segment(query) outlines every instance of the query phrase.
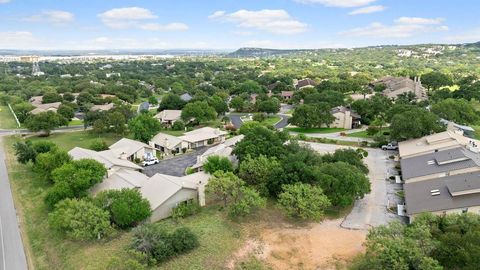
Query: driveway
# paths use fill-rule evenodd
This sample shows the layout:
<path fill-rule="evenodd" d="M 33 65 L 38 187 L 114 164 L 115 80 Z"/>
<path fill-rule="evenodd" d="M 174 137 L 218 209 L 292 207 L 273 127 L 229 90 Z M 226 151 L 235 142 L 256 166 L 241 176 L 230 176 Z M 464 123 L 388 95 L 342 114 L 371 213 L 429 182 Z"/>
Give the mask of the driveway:
<path fill-rule="evenodd" d="M 368 152 L 368 156 L 364 160 L 369 169 L 369 177 L 371 184 L 371 192 L 360 199 L 356 200 L 352 210 L 345 218 L 341 224 L 342 228 L 361 230 L 367 230 L 372 227 L 376 227 L 380 225 L 384 225 L 395 219 L 401 219 L 396 215 L 386 210 L 389 199 L 391 195 L 391 184 L 386 179 L 387 168 L 392 167 L 393 161 L 389 160 L 386 152 L 379 149 L 365 148 Z M 328 144 L 312 143 L 306 143 L 315 150 L 321 153 L 329 153 L 333 152 L 337 149 L 346 148 L 350 148 L 345 146 L 340 146 Z"/>
<path fill-rule="evenodd" d="M 366 130 L 366 128 L 360 128 L 362 129 L 357 129 L 345 130 L 340 132 L 328 133 L 301 133 L 303 134 L 308 137 L 317 138 L 323 138 L 336 140 L 345 141 L 358 142 L 358 143 L 366 141 L 367 142 L 374 142 L 373 139 L 369 138 L 361 138 L 344 136 L 340 135 L 343 133 L 348 134 Z M 291 131 L 290 134 L 295 135 L 301 134 L 300 133 Z"/>
<path fill-rule="evenodd" d="M 3 142 L 2 138 L 0 136 L 0 270 L 26 270 L 27 268 L 26 256 L 25 255 L 15 208 L 13 201 L 9 179 L 5 162 L 5 156 Z"/>
<path fill-rule="evenodd" d="M 288 122 L 289 116 L 281 114 L 278 114 L 278 116 L 282 118 L 278 123 L 276 123 L 274 127 L 277 129 L 282 129 L 286 127 L 287 125 L 288 127 Z"/>
<path fill-rule="evenodd" d="M 185 170 L 189 167 L 193 166 L 197 161 L 197 157 L 205 152 L 209 147 L 205 147 L 200 149 L 199 149 L 194 152 L 187 154 L 180 155 L 180 156 L 160 161 L 159 164 L 149 166 L 145 167 L 143 172 L 150 177 L 158 173 L 175 176 L 185 176 Z"/>

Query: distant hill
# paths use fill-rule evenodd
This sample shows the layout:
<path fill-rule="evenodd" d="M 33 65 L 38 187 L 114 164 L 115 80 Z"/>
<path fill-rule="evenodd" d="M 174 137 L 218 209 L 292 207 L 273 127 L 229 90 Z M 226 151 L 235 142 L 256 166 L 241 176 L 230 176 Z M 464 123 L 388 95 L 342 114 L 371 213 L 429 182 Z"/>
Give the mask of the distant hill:
<path fill-rule="evenodd" d="M 286 55 L 294 53 L 304 52 L 310 50 L 294 49 L 278 49 L 258 48 L 241 48 L 227 55 L 229 57 L 260 57 L 275 56 Z"/>

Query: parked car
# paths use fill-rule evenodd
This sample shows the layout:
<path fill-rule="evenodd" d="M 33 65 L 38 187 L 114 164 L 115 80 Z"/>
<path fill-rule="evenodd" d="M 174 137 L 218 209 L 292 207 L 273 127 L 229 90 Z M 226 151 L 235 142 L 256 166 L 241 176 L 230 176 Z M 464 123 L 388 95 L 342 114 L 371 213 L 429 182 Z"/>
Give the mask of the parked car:
<path fill-rule="evenodd" d="M 142 164 L 144 167 L 156 164 L 160 163 L 158 162 L 160 161 L 156 158 L 153 159 L 145 160 L 142 162 Z"/>
<path fill-rule="evenodd" d="M 398 145 L 392 143 L 388 143 L 390 144 L 384 145 L 381 147 L 383 151 L 384 150 L 398 150 L 399 146 L 398 148 Z"/>

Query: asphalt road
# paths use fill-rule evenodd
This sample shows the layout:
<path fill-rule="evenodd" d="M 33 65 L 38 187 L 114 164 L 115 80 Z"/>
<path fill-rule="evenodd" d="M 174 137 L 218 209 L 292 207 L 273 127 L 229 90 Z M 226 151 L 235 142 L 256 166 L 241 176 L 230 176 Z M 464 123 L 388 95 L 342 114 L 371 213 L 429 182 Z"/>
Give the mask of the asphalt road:
<path fill-rule="evenodd" d="M 243 122 L 240 117 L 243 115 L 237 114 L 234 115 L 228 115 L 232 123 L 237 129 L 240 128 L 243 123 Z M 286 127 L 288 124 L 288 118 L 290 118 L 286 115 L 278 114 L 278 116 L 282 118 L 276 125 L 275 123 L 275 128 L 280 129 Z"/>
<path fill-rule="evenodd" d="M 20 232 L 16 211 L 14 206 L 12 194 L 5 161 L 5 155 L 3 143 L 3 140 L 0 136 L 0 270 L 27 270 L 27 264 Z"/>
<path fill-rule="evenodd" d="M 186 168 L 194 165 L 197 161 L 197 156 L 202 154 L 210 147 L 205 147 L 201 149 L 198 149 L 192 153 L 180 155 L 180 156 L 160 161 L 159 164 L 149 166 L 145 167 L 143 172 L 150 177 L 158 173 L 170 175 L 175 176 L 184 176 Z"/>
<path fill-rule="evenodd" d="M 394 214 L 387 211 L 387 204 L 391 193 L 388 181 L 385 180 L 386 176 L 387 168 L 391 166 L 391 161 L 387 157 L 387 152 L 383 151 L 379 149 L 365 148 L 368 152 L 368 156 L 363 160 L 369 169 L 369 177 L 371 185 L 371 192 L 360 199 L 356 200 L 353 208 L 349 215 L 346 216 L 341 225 L 344 228 L 359 230 L 367 230 L 373 227 L 387 224 L 393 220 L 400 220 L 401 218 Z M 321 153 L 331 153 L 338 149 L 350 147 L 336 145 L 316 143 L 306 143 L 315 150 Z"/>

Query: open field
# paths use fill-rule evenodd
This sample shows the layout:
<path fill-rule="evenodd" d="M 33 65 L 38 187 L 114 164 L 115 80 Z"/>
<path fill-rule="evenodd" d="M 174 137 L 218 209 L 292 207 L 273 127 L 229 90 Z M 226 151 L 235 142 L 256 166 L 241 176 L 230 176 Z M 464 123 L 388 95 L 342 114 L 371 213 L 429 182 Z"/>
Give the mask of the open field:
<path fill-rule="evenodd" d="M 42 137 L 34 136 L 28 137 L 29 140 L 34 141 L 51 141 L 55 143 L 60 147 L 64 149 L 69 150 L 77 146 L 80 147 L 87 148 L 95 141 L 99 139 L 105 141 L 109 145 L 124 137 L 116 134 L 108 134 L 101 136 L 96 135 L 91 133 L 87 131 L 81 131 L 79 132 L 54 133 L 47 137 Z"/>
<path fill-rule="evenodd" d="M 18 128 L 17 124 L 13 115 L 9 109 L 8 106 L 0 106 L 0 129 L 13 129 Z"/>
<path fill-rule="evenodd" d="M 332 133 L 344 131 L 346 129 L 338 128 L 308 128 L 308 129 L 296 127 L 295 127 L 286 128 L 286 129 L 293 132 L 310 134 L 311 133 Z"/>

